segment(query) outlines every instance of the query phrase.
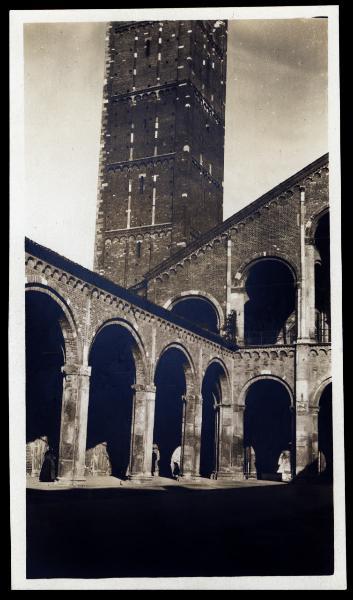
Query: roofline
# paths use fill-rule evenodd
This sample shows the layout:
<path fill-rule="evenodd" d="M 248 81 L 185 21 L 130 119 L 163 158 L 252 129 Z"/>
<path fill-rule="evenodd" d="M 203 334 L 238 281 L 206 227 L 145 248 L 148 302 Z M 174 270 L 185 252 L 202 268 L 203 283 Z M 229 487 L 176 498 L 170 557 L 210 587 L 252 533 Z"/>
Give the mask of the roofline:
<path fill-rule="evenodd" d="M 249 204 L 218 225 L 204 233 L 196 240 L 189 243 L 186 247 L 172 255 L 152 269 L 145 273 L 143 279 L 132 286 L 128 289 L 133 289 L 141 287 L 145 281 L 152 279 L 167 268 L 204 244 L 214 237 L 218 235 L 235 223 L 250 215 L 264 204 L 301 181 L 304 177 L 328 163 L 329 159 L 329 153 L 327 153 L 314 161 Z"/>
<path fill-rule="evenodd" d="M 91 270 L 30 239 L 25 236 L 25 252 L 31 255 L 71 274 L 84 282 L 89 284 L 113 295 L 155 315 L 199 336 L 228 350 L 234 350 L 234 346 L 226 342 L 220 335 L 203 329 L 186 320 L 172 312 L 157 305 L 148 300 L 137 295 L 125 288 L 113 282 Z"/>

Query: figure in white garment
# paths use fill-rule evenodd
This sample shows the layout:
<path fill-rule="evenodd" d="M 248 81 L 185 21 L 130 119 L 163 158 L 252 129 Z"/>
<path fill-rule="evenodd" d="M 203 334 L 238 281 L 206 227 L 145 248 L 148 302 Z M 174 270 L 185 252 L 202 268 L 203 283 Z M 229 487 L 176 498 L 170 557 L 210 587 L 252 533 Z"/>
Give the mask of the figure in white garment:
<path fill-rule="evenodd" d="M 181 447 L 179 445 L 174 451 L 171 458 L 171 470 L 173 479 L 179 480 L 180 472 L 181 451 Z"/>

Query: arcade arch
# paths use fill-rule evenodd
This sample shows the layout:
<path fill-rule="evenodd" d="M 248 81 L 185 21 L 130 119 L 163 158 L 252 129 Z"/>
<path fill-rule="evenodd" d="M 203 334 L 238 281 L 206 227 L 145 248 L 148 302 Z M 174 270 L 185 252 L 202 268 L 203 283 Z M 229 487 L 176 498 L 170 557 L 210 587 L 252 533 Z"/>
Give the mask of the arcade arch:
<path fill-rule="evenodd" d="M 291 454 L 293 447 L 293 424 L 292 395 L 289 389 L 280 379 L 272 377 L 258 378 L 248 384 L 243 393 L 245 402 L 244 425 L 245 473 L 247 477 L 255 476 L 259 479 L 281 479 L 279 471 L 288 476 L 291 472 Z M 282 470 L 280 464 L 284 465 Z"/>

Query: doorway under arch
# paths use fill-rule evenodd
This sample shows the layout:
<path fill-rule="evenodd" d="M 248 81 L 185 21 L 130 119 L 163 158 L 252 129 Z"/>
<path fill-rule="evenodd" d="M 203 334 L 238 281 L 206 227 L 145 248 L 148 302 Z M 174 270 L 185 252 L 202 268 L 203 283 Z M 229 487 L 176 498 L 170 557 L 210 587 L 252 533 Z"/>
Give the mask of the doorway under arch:
<path fill-rule="evenodd" d="M 88 418 L 86 452 L 86 475 L 112 475 L 121 479 L 125 479 L 128 471 L 130 456 L 131 433 L 133 401 L 133 386 L 136 382 L 136 367 L 134 355 L 136 351 L 136 341 L 128 329 L 116 323 L 112 323 L 102 328 L 95 337 L 89 355 L 89 363 L 92 369 L 91 373 Z"/>
<path fill-rule="evenodd" d="M 251 384 L 246 393 L 244 417 L 244 444 L 245 450 L 253 449 L 255 465 L 245 465 L 245 471 L 249 473 L 255 470 L 257 479 L 282 480 L 280 472 L 282 459 L 287 461 L 286 472 L 290 471 L 290 455 L 292 448 L 293 426 L 290 395 L 287 389 L 280 381 L 273 379 L 261 379 Z M 250 456 L 251 452 L 245 452 L 246 456 Z"/>

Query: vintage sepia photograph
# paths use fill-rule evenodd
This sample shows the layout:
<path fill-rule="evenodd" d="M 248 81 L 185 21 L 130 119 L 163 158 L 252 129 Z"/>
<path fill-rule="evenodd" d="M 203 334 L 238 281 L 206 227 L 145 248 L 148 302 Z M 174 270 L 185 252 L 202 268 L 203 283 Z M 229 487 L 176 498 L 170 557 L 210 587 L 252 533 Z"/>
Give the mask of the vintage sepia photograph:
<path fill-rule="evenodd" d="M 344 589 L 346 569 L 341 314 L 338 6 L 294 7 L 11 11 L 11 104 L 10 413 L 12 589 Z"/>

